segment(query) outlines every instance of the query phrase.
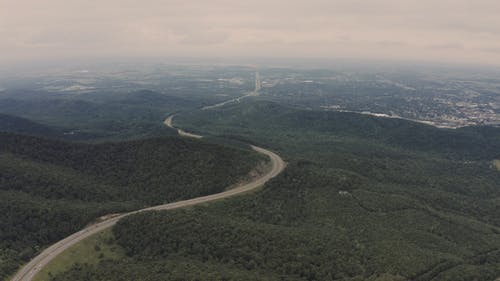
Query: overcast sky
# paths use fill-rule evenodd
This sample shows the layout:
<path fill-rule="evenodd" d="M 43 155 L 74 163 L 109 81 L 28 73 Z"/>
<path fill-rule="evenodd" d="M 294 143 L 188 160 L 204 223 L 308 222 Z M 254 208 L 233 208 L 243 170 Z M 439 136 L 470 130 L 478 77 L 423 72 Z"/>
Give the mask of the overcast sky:
<path fill-rule="evenodd" d="M 0 62 L 38 59 L 96 57 L 232 57 L 237 56 L 323 58 L 356 58 L 446 61 L 500 64 L 500 0 L 494 0 L 247 0 L 51 0 L 0 0 Z"/>

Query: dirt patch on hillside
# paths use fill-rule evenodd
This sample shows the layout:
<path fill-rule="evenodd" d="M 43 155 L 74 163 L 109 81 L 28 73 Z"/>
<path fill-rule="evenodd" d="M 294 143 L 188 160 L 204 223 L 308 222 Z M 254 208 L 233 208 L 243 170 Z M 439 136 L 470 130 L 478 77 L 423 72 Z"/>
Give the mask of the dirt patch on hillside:
<path fill-rule="evenodd" d="M 500 170 L 500 160 L 493 160 L 493 165 L 499 172 Z"/>
<path fill-rule="evenodd" d="M 229 190 L 242 185 L 252 182 L 257 179 L 261 177 L 267 173 L 272 169 L 272 162 L 270 161 L 262 161 L 253 169 L 246 175 L 241 178 L 236 184 L 232 185 L 225 190 Z"/>

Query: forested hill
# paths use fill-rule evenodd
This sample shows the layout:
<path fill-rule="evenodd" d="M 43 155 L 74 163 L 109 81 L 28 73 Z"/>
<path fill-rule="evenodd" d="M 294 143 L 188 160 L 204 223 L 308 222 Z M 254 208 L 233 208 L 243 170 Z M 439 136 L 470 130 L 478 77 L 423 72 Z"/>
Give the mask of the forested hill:
<path fill-rule="evenodd" d="M 474 159 L 492 159 L 500 157 L 500 127 L 469 127 L 457 129 L 443 129 L 420 123 L 396 118 L 384 118 L 354 113 L 342 112 L 303 110 L 289 107 L 266 101 L 247 101 L 239 104 L 235 104 L 212 110 L 197 111 L 179 116 L 176 121 L 186 129 L 202 131 L 204 133 L 222 134 L 243 136 L 246 128 L 259 128 L 262 132 L 277 131 L 294 131 L 298 130 L 306 134 L 313 132 L 320 132 L 341 137 L 351 137 L 359 139 L 365 139 L 385 145 L 390 145 L 403 149 L 434 153 L 445 154 L 456 157 Z"/>
<path fill-rule="evenodd" d="M 112 92 L 99 92 L 80 95 L 48 95 L 38 94 L 31 97 L 29 93 L 19 92 L 10 93 L 8 97 L 0 97 L 0 113 L 22 117 L 50 127 L 57 127 L 61 134 L 57 136 L 67 139 L 91 141 L 110 141 L 146 138 L 161 136 L 174 135 L 174 131 L 163 125 L 162 121 L 169 113 L 195 106 L 195 102 L 172 96 L 168 96 L 152 91 L 143 90 L 120 94 Z M 6 128 L 2 131 L 25 133 L 30 133 L 38 135 L 48 135 L 45 130 L 27 131 L 19 131 L 14 128 Z"/>
<path fill-rule="evenodd" d="M 284 173 L 267 185 L 261 192 L 192 210 L 136 215 L 123 220 L 112 230 L 117 242 L 113 245 L 123 249 L 125 256 L 115 261 L 103 259 L 96 265 L 76 265 L 70 271 L 55 276 L 52 280 L 137 280 L 143 278 L 150 280 L 306 280 L 380 281 L 495 280 L 500 274 L 500 216 L 500 174 L 490 161 L 498 156 L 498 128 L 474 127 L 455 130 L 446 130 L 408 121 L 344 113 L 301 110 L 266 102 L 243 102 L 219 108 L 179 115 L 175 124 L 192 131 L 238 138 L 269 146 L 287 159 L 288 165 Z M 150 233 L 140 232 L 141 227 L 149 227 Z"/>
<path fill-rule="evenodd" d="M 260 192 L 192 209 L 138 214 L 120 221 L 109 234 L 116 239 L 108 244 L 105 240 L 86 249 L 84 253 L 95 256 L 92 263 L 79 263 L 64 272 L 56 272 L 45 280 L 60 281 L 109 280 L 297 280 L 388 281 L 495 280 L 500 274 L 500 216 L 500 174 L 490 161 L 498 156 L 498 128 L 481 127 L 445 130 L 409 121 L 345 113 L 301 110 L 266 102 L 248 101 L 215 109 L 182 114 L 176 117 L 176 125 L 194 131 L 247 140 L 268 146 L 287 159 L 287 169 Z M 120 256 L 112 257 L 100 246 L 119 249 Z"/>
<path fill-rule="evenodd" d="M 55 129 L 24 118 L 0 113 L 0 132 L 10 132 L 15 133 L 32 135 L 53 136 L 57 136 L 61 134 L 58 130 Z"/>
<path fill-rule="evenodd" d="M 264 158 L 253 151 L 227 147 L 196 140 L 191 140 L 175 137 L 156 138 L 126 142 L 95 144 L 74 143 L 44 138 L 6 133 L 0 133 L 0 281 L 46 245 L 50 244 L 74 232 L 101 215 L 139 208 L 219 192 L 247 176 Z"/>

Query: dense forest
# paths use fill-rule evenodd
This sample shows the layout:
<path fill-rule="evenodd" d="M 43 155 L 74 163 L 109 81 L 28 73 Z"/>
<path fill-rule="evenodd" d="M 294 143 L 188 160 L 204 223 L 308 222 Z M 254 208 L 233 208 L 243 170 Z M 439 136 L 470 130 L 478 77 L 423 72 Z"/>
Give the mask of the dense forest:
<path fill-rule="evenodd" d="M 162 122 L 170 113 L 179 110 L 193 107 L 199 104 L 190 100 L 170 96 L 147 90 L 119 94 L 103 92 L 89 93 L 78 95 L 58 95 L 43 93 L 18 92 L 3 94 L 0 98 L 0 110 L 3 114 L 0 118 L 0 127 L 3 131 L 41 135 L 81 141 L 112 141 L 128 139 L 136 139 L 172 135 L 176 132 L 164 126 Z M 12 118 L 6 118 L 7 113 Z"/>
<path fill-rule="evenodd" d="M 272 145 L 276 142 L 269 142 L 270 138 L 279 142 L 280 137 L 285 137 L 297 131 L 301 139 L 310 139 L 310 134 L 339 139 L 339 144 L 348 145 L 340 140 L 350 140 L 358 142 L 369 142 L 369 145 L 387 146 L 400 149 L 444 155 L 449 157 L 475 159 L 484 159 L 494 157 L 500 157 L 500 128 L 487 126 L 467 127 L 456 129 L 443 129 L 403 119 L 376 117 L 356 113 L 307 110 L 301 110 L 266 101 L 250 101 L 225 107 L 217 110 L 189 112 L 178 117 L 176 122 L 185 129 L 201 131 L 205 134 L 212 134 L 244 137 L 264 139 Z M 294 140 L 287 139 L 287 143 Z"/>
<path fill-rule="evenodd" d="M 440 129 L 404 120 L 371 117 L 358 114 L 300 110 L 271 103 L 251 101 L 216 109 L 179 115 L 176 121 L 182 127 L 196 132 L 209 133 L 269 146 L 283 156 L 289 163 L 285 172 L 267 184 L 261 192 L 187 210 L 138 214 L 120 221 L 113 229 L 114 241 L 108 241 L 126 253 L 118 260 L 103 259 L 98 265 L 78 264 L 69 271 L 53 276 L 53 280 L 348 280 L 415 280 L 419 281 L 442 280 L 493 280 L 500 275 L 500 216 L 500 175 L 491 162 L 500 158 L 500 129 L 491 127 L 473 127 L 454 130 Z"/>
<path fill-rule="evenodd" d="M 4 279 L 20 265 L 46 246 L 76 231 L 100 216 L 219 192 L 244 179 L 264 158 L 246 148 L 227 147 L 202 141 L 171 137 L 156 138 L 133 141 L 95 144 L 77 143 L 39 137 L 0 132 L 0 280 Z"/>
<path fill-rule="evenodd" d="M 15 133 L 36 135 L 53 136 L 57 136 L 61 134 L 58 130 L 21 117 L 10 115 L 0 113 L 0 132 L 11 132 Z"/>

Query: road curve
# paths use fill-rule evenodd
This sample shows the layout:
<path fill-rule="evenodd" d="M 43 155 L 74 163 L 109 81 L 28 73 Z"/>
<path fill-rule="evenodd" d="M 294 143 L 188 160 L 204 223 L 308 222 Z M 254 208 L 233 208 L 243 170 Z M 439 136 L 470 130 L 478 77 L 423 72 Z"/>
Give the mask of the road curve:
<path fill-rule="evenodd" d="M 95 234 L 113 226 L 121 219 L 130 215 L 147 211 L 160 210 L 168 210 L 186 207 L 204 203 L 229 197 L 253 190 L 263 185 L 268 181 L 276 176 L 283 171 L 286 165 L 279 155 L 263 148 L 251 145 L 252 149 L 262 154 L 266 155 L 270 158 L 272 165 L 271 169 L 265 174 L 248 183 L 242 184 L 236 187 L 220 193 L 190 199 L 151 207 L 118 215 L 87 227 L 57 242 L 46 249 L 18 271 L 11 280 L 14 281 L 31 281 L 36 274 L 51 261 L 61 253 L 77 243 Z M 200 138 L 201 136 L 188 133 L 182 135 L 180 129 L 175 128 L 172 124 L 172 115 L 164 121 L 167 126 L 177 129 L 180 135 L 188 137 Z"/>
<path fill-rule="evenodd" d="M 199 139 L 203 138 L 203 136 L 187 132 L 181 129 L 174 127 L 172 121 L 173 123 L 173 119 L 174 115 L 172 115 L 168 117 L 164 122 L 165 125 L 173 129 L 177 130 L 178 134 L 181 136 L 193 138 Z"/>

